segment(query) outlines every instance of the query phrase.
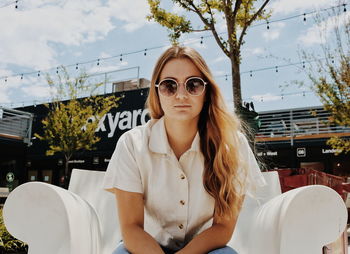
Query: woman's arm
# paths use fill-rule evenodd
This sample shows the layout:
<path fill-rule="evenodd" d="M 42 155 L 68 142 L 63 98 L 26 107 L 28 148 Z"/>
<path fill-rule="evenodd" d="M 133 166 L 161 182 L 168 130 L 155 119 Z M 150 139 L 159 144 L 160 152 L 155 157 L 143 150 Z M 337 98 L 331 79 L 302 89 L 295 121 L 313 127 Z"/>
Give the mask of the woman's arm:
<path fill-rule="evenodd" d="M 118 209 L 118 213 L 124 244 L 127 250 L 133 254 L 143 253 L 156 254 L 164 254 L 160 246 L 151 235 L 144 231 L 144 205 L 143 196 L 141 193 L 137 193 L 124 191 L 114 188 L 117 201 Z"/>
<path fill-rule="evenodd" d="M 182 249 L 175 254 L 204 254 L 216 249 L 220 248 L 225 247 L 228 242 L 229 242 L 231 238 L 238 218 L 238 213 L 235 217 L 228 219 L 219 217 L 215 215 L 213 219 L 213 225 L 209 228 L 199 234 L 195 237 Z M 240 200 L 240 208 L 244 199 L 244 195 Z"/>

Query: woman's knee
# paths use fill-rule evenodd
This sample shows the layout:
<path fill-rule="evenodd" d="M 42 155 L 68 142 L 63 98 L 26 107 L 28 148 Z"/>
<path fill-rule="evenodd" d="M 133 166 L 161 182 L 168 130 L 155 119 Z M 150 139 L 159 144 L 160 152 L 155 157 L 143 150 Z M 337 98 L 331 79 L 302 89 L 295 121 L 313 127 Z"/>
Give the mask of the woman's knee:
<path fill-rule="evenodd" d="M 214 250 L 209 252 L 208 254 L 238 254 L 234 249 L 228 246 L 225 247 L 217 249 Z"/>
<path fill-rule="evenodd" d="M 130 254 L 130 253 L 125 247 L 123 243 L 121 242 L 113 252 L 112 254 Z"/>

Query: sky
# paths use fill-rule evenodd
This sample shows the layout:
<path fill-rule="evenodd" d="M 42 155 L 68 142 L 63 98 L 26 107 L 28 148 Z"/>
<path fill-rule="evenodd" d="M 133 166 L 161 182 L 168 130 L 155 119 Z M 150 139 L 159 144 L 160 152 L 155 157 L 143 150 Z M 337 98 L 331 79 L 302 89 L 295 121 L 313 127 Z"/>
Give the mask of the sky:
<path fill-rule="evenodd" d="M 19 0 L 18 2 L 10 0 L 0 0 L 0 106 L 11 108 L 43 103 L 50 100 L 50 88 L 47 84 L 45 74 L 55 77 L 57 66 L 66 66 L 71 76 L 77 76 L 82 70 L 94 75 L 95 80 L 104 80 L 107 71 L 107 87 L 102 87 L 100 92 L 111 91 L 111 82 L 140 77 L 150 79 L 153 67 L 158 57 L 170 44 L 167 30 L 156 23 L 145 20 L 150 11 L 146 0 L 60 0 Z M 253 102 L 258 112 L 265 111 L 315 106 L 322 105 L 308 86 L 309 82 L 302 67 L 300 55 L 301 49 L 310 52 L 319 52 L 320 46 L 319 28 L 315 23 L 313 14 L 305 14 L 306 22 L 303 14 L 346 3 L 349 10 L 350 6 L 347 0 L 271 0 L 266 8 L 272 12 L 268 29 L 265 21 L 256 21 L 247 32 L 242 50 L 241 76 L 243 101 Z M 210 32 L 184 34 L 180 39 L 180 43 L 194 48 L 204 57 L 223 93 L 229 107 L 233 107 L 232 99 L 231 68 L 229 60 L 219 48 Z M 174 6 L 170 0 L 163 0 L 162 6 L 181 15 L 190 15 L 177 6 Z M 224 33 L 226 28 L 224 20 L 219 18 L 216 26 L 219 33 Z M 349 18 L 350 10 L 340 12 L 340 21 Z M 195 15 L 191 15 L 195 29 L 201 23 Z M 325 29 L 326 40 L 331 35 L 332 24 Z M 294 84 L 295 81 L 303 81 L 307 86 L 301 87 Z"/>

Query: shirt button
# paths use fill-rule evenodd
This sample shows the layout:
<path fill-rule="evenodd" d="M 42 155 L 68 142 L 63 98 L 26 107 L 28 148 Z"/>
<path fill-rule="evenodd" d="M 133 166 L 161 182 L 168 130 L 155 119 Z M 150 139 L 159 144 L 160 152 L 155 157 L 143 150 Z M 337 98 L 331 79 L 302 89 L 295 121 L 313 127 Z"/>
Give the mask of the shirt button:
<path fill-rule="evenodd" d="M 185 205 L 185 201 L 183 200 L 181 200 L 180 203 L 181 205 Z"/>
<path fill-rule="evenodd" d="M 180 178 L 183 180 L 184 178 L 185 180 L 185 175 L 181 174 Z"/>
<path fill-rule="evenodd" d="M 180 224 L 178 227 L 181 229 L 183 229 L 183 224 Z"/>

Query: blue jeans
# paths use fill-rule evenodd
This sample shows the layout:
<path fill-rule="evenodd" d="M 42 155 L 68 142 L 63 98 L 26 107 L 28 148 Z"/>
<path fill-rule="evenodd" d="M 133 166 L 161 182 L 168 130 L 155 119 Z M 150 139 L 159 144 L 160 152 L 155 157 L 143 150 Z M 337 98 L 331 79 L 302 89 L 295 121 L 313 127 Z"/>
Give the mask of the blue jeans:
<path fill-rule="evenodd" d="M 217 249 L 214 250 L 209 252 L 208 254 L 238 254 L 235 250 L 228 246 L 225 247 Z M 116 249 L 112 254 L 130 254 L 126 248 L 125 248 L 123 243 L 120 243 Z M 162 248 L 165 253 L 166 254 L 171 254 L 175 253 L 166 248 L 162 247 Z"/>

